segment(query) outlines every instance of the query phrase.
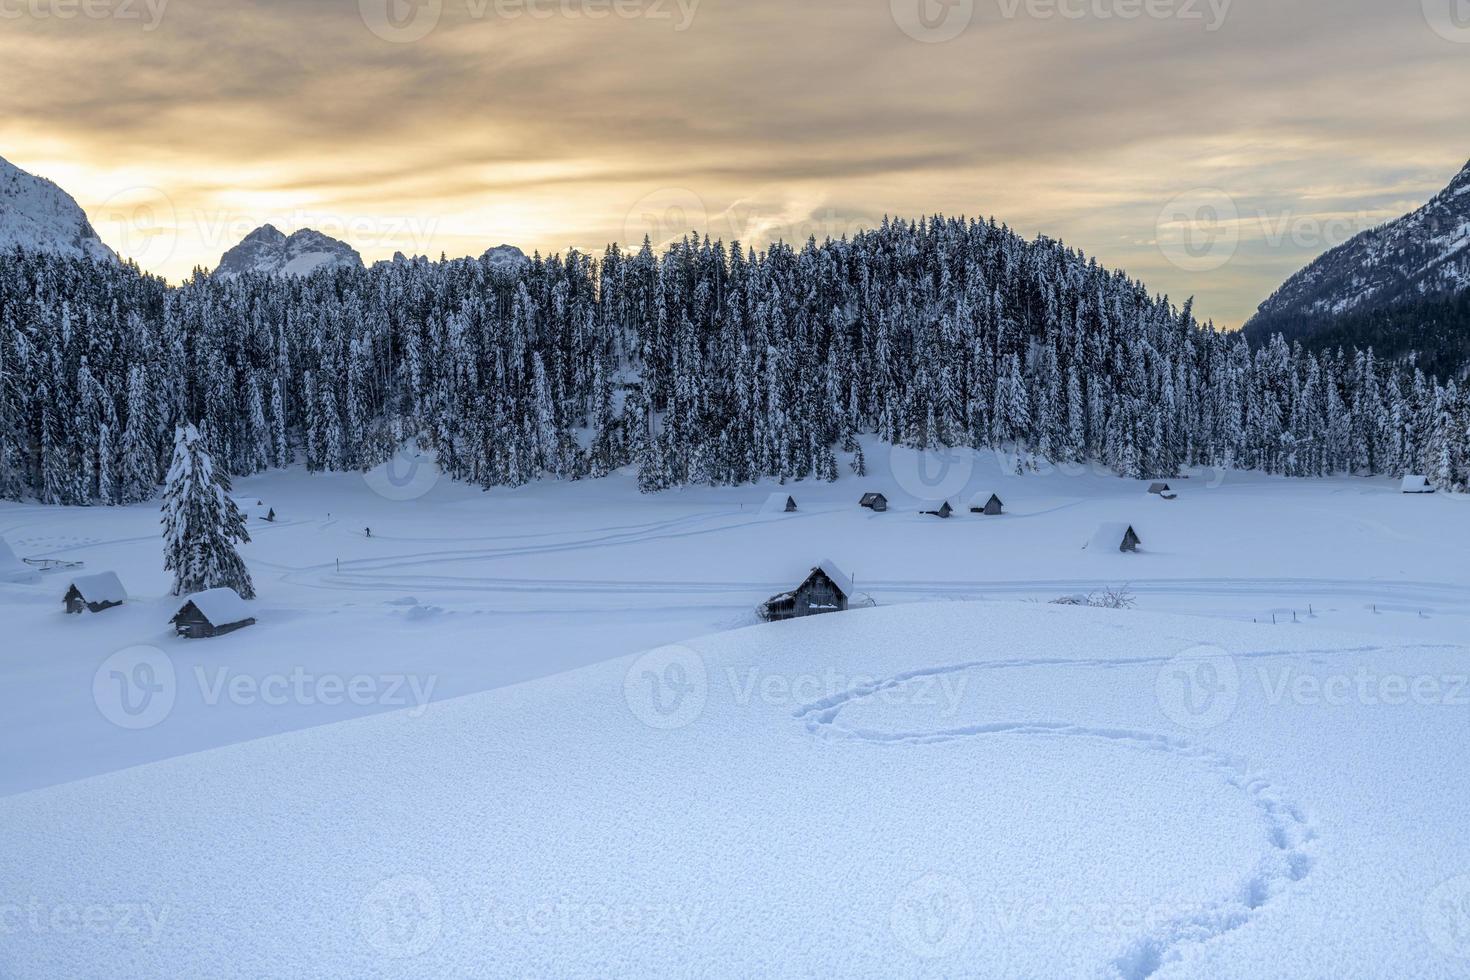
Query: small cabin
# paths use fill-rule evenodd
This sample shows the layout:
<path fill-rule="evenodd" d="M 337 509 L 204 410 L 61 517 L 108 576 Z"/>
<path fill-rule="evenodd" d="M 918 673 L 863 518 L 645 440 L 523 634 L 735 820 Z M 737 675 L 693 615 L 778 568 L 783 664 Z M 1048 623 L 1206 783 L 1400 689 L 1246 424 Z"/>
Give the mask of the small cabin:
<path fill-rule="evenodd" d="M 954 511 L 953 507 L 946 500 L 937 505 L 932 505 L 921 513 L 927 516 L 934 516 L 944 519 L 949 519 L 952 515 Z"/>
<path fill-rule="evenodd" d="M 1114 551 L 1126 553 L 1136 553 L 1141 545 L 1141 539 L 1131 525 L 1124 523 L 1109 523 L 1101 525 L 1084 547 L 1085 550 L 1101 553 L 1109 553 Z"/>
<path fill-rule="evenodd" d="M 794 513 L 798 511 L 798 507 L 794 497 L 783 493 L 773 493 L 766 500 L 761 509 L 762 514 Z"/>
<path fill-rule="evenodd" d="M 871 492 L 863 495 L 860 502 L 860 506 L 878 512 L 885 512 L 888 508 L 888 501 L 885 495 L 881 493 Z"/>
<path fill-rule="evenodd" d="M 215 588 L 190 596 L 171 620 L 179 636 L 187 638 L 206 638 L 218 636 L 252 625 L 256 622 L 244 600 L 231 588 Z"/>
<path fill-rule="evenodd" d="M 992 493 L 987 497 L 983 494 L 978 494 L 972 499 L 970 509 L 971 513 L 989 516 L 998 516 L 1003 514 L 1003 503 L 997 494 Z"/>
<path fill-rule="evenodd" d="M 85 611 L 96 613 L 123 604 L 126 600 L 126 592 L 118 576 L 114 572 L 108 571 L 74 578 L 63 598 L 66 614 L 79 614 Z"/>
<path fill-rule="evenodd" d="M 758 612 L 763 621 L 774 622 L 847 610 L 853 591 L 852 580 L 828 559 L 812 568 L 805 579 L 795 589 L 775 596 L 760 605 Z"/>
<path fill-rule="evenodd" d="M 1148 489 L 1148 494 L 1160 496 L 1162 499 L 1170 500 L 1176 499 L 1177 493 L 1173 491 L 1169 484 L 1165 482 L 1152 482 Z"/>
<path fill-rule="evenodd" d="M 1432 494 L 1436 491 L 1424 475 L 1411 474 L 1403 477 L 1401 484 L 1401 493 L 1408 494 Z"/>

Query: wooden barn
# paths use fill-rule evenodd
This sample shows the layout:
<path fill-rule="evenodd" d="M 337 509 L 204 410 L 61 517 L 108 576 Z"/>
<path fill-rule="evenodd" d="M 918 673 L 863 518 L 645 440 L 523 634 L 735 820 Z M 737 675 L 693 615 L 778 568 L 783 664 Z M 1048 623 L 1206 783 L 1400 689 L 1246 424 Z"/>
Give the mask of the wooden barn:
<path fill-rule="evenodd" d="M 762 514 L 794 513 L 798 511 L 798 506 L 793 496 L 778 492 L 770 495 L 760 509 Z"/>
<path fill-rule="evenodd" d="M 1141 539 L 1129 523 L 1105 523 L 1098 528 L 1084 548 L 1099 553 L 1108 553 L 1114 551 L 1129 553 L 1136 553 L 1141 543 Z"/>
<path fill-rule="evenodd" d="M 881 493 L 871 492 L 863 495 L 860 502 L 860 506 L 878 512 L 885 512 L 888 508 L 888 501 L 885 495 Z"/>
<path fill-rule="evenodd" d="M 123 604 L 126 600 L 126 592 L 119 578 L 114 572 L 106 571 L 73 579 L 63 599 L 66 613 L 79 614 L 85 611 L 96 613 Z"/>
<path fill-rule="evenodd" d="M 949 519 L 955 511 L 948 501 L 943 501 L 936 505 L 932 504 L 928 508 L 920 513 L 926 516 L 934 516 L 944 519 Z"/>
<path fill-rule="evenodd" d="M 256 623 L 244 600 L 231 588 L 216 588 L 190 596 L 171 621 L 174 625 L 179 636 L 187 638 L 205 638 L 223 635 Z"/>
<path fill-rule="evenodd" d="M 1426 477 L 1422 475 L 1413 474 L 1404 476 L 1401 482 L 1401 493 L 1408 494 L 1433 494 L 1435 490 Z"/>
<path fill-rule="evenodd" d="M 783 621 L 813 615 L 844 611 L 848 609 L 853 590 L 852 580 L 828 559 L 812 568 L 805 579 L 795 589 L 775 596 L 760 605 L 758 612 L 761 618 L 769 622 Z"/>
<path fill-rule="evenodd" d="M 997 494 L 993 493 L 987 496 L 983 493 L 975 495 L 971 502 L 970 511 L 975 514 L 982 514 L 986 516 L 998 516 L 1004 514 L 1003 503 Z"/>

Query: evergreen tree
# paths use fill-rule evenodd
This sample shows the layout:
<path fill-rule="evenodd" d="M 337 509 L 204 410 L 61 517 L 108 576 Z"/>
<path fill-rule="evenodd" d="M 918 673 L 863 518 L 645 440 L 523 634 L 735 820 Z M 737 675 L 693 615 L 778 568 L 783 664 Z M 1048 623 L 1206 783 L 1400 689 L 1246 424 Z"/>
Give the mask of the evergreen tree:
<path fill-rule="evenodd" d="M 162 511 L 165 547 L 165 569 L 174 572 L 173 595 L 181 596 L 219 587 L 233 588 L 243 599 L 255 598 L 251 577 L 234 545 L 250 541 L 243 516 L 229 495 L 230 483 L 227 475 L 217 469 L 196 427 L 190 423 L 177 429 L 173 457 L 167 477 Z"/>

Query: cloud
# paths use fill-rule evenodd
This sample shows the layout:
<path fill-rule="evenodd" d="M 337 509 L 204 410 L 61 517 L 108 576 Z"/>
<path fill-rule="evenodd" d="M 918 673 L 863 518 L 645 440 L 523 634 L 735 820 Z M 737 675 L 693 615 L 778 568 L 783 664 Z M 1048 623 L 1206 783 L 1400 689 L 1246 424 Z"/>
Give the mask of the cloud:
<path fill-rule="evenodd" d="M 438 14 L 422 40 L 394 44 L 373 33 L 360 11 L 378 0 L 168 0 L 155 30 L 124 19 L 9 18 L 0 39 L 0 84 L 9 93 L 0 129 L 0 155 L 60 181 L 91 209 L 144 185 L 166 199 L 174 230 L 170 252 L 147 263 L 175 279 L 217 259 L 240 228 L 307 220 L 357 231 L 367 259 L 402 250 L 469 255 L 504 239 L 544 251 L 599 247 L 639 224 L 629 216 L 653 195 L 690 192 L 712 235 L 840 231 L 884 214 L 991 214 L 1023 232 L 1057 236 L 1179 298 L 1197 293 L 1199 311 L 1231 326 L 1341 231 L 1409 209 L 1442 185 L 1467 157 L 1464 101 L 1450 97 L 1470 83 L 1468 51 L 1433 32 L 1416 4 L 1315 0 L 1290 4 L 1149 0 L 1168 16 L 1126 18 L 1143 0 L 960 0 L 971 17 L 953 40 L 930 45 L 905 34 L 892 13 L 904 2 L 645 0 L 406 0 L 398 14 Z M 1223 190 L 1242 213 L 1242 248 L 1222 269 L 1179 270 L 1156 247 L 1158 211 L 1172 196 L 1202 188 Z"/>

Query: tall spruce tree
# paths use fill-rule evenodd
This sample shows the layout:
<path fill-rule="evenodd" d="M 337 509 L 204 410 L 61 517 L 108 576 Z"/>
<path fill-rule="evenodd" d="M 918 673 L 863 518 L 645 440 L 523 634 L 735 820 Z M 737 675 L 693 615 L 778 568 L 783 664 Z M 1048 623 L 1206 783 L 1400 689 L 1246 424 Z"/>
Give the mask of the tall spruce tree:
<path fill-rule="evenodd" d="M 165 548 L 165 569 L 174 572 L 173 595 L 180 596 L 220 587 L 232 588 L 244 599 L 254 598 L 253 582 L 234 544 L 250 542 L 244 517 L 229 495 L 230 485 L 228 476 L 216 468 L 195 425 L 189 424 L 177 428 L 173 458 L 167 477 L 162 510 Z"/>

